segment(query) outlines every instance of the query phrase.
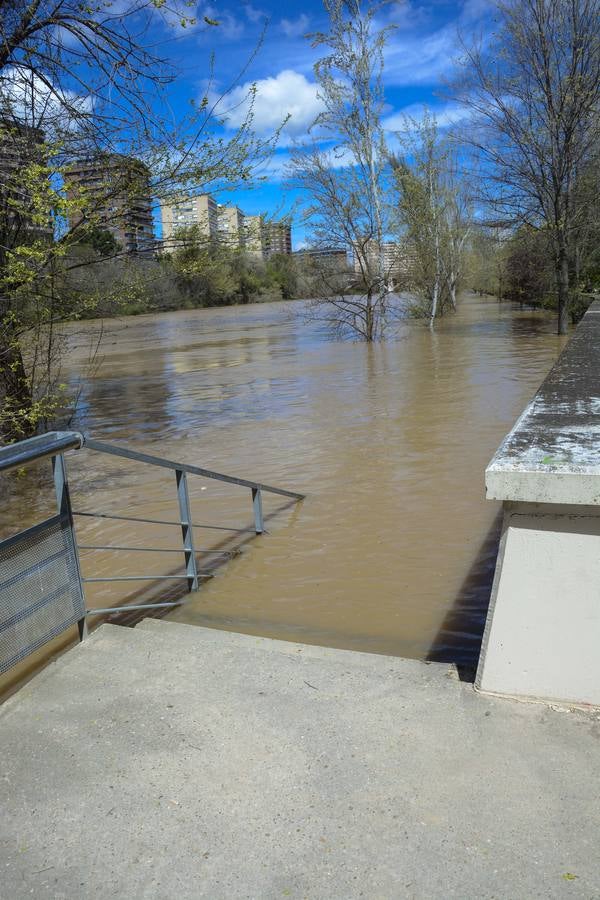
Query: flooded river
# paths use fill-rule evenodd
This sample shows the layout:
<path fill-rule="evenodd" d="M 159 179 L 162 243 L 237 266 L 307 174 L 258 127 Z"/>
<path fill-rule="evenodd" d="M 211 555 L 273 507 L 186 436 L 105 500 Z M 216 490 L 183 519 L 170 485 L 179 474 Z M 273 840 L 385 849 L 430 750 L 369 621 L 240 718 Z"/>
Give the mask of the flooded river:
<path fill-rule="evenodd" d="M 498 505 L 484 500 L 484 469 L 500 441 L 546 375 L 561 346 L 547 315 L 467 296 L 457 314 L 441 322 L 433 333 L 419 321 L 406 321 L 389 340 L 372 346 L 333 338 L 319 325 L 305 323 L 300 303 L 185 311 L 105 322 L 102 359 L 95 373 L 82 381 L 79 423 L 92 436 L 212 469 L 307 493 L 302 505 L 285 505 L 280 498 L 264 497 L 268 534 L 258 538 L 206 527 L 195 532 L 202 566 L 223 558 L 205 551 L 242 547 L 242 552 L 217 570 L 190 602 L 171 615 L 179 621 L 307 642 L 408 656 L 474 662 L 495 561 Z M 74 506 L 79 510 L 161 519 L 178 517 L 173 473 L 85 451 L 69 456 Z M 252 528 L 251 492 L 216 482 L 189 479 L 195 522 L 218 527 Z M 78 541 L 83 545 L 179 547 L 180 529 L 78 517 Z M 82 566 L 87 577 L 181 572 L 181 556 L 158 553 L 81 550 Z M 17 483 L 5 508 L 4 531 L 37 520 L 53 503 L 49 485 L 31 476 Z M 130 597 L 148 597 L 152 583 L 87 584 L 89 605 L 108 606 Z M 89 339 L 76 327 L 72 332 L 68 377 L 75 383 L 87 358 Z"/>

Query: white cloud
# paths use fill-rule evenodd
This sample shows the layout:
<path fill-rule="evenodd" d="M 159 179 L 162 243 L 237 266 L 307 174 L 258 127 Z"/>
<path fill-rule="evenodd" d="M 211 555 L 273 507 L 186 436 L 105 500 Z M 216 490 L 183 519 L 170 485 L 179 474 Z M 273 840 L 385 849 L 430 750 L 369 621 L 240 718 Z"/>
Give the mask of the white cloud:
<path fill-rule="evenodd" d="M 252 6 L 250 3 L 244 5 L 244 9 L 246 16 L 250 22 L 255 24 L 268 17 L 265 12 Z"/>
<path fill-rule="evenodd" d="M 73 130 L 82 119 L 91 113 L 93 106 L 91 98 L 80 96 L 73 92 L 49 85 L 43 79 L 27 70 L 15 66 L 7 68 L 0 78 L 0 104 L 9 108 L 17 119 L 26 124 L 42 128 L 50 132 L 57 130 Z"/>
<path fill-rule="evenodd" d="M 304 35 L 307 31 L 310 22 L 309 17 L 305 14 L 301 14 L 298 19 L 292 20 L 285 18 L 281 20 L 280 25 L 281 29 L 287 37 L 298 37 Z"/>
<path fill-rule="evenodd" d="M 305 135 L 317 116 L 323 109 L 322 103 L 317 94 L 317 84 L 309 81 L 303 74 L 287 69 L 274 76 L 255 81 L 256 91 L 252 113 L 253 128 L 257 133 L 266 135 L 275 131 L 289 115 L 289 119 L 282 135 L 289 140 Z M 227 97 L 228 109 L 218 111 L 226 120 L 227 128 L 237 128 L 242 124 L 248 112 L 248 96 L 253 84 L 249 82 L 235 88 Z"/>
<path fill-rule="evenodd" d="M 426 6 L 415 6 L 411 4 L 396 7 L 385 24 L 393 24 L 398 27 L 390 33 L 385 52 L 385 84 L 400 86 L 438 83 L 452 69 L 455 58 L 460 55 L 459 31 L 465 36 L 487 30 L 489 24 L 490 0 L 465 0 L 457 5 L 457 14 L 455 18 L 436 30 L 427 30 L 430 13 Z"/>
<path fill-rule="evenodd" d="M 400 85 L 431 84 L 439 82 L 441 76 L 451 68 L 452 60 L 457 51 L 456 31 L 451 27 L 446 27 L 428 35 L 411 35 L 404 33 L 393 34 L 385 51 L 385 83 Z"/>

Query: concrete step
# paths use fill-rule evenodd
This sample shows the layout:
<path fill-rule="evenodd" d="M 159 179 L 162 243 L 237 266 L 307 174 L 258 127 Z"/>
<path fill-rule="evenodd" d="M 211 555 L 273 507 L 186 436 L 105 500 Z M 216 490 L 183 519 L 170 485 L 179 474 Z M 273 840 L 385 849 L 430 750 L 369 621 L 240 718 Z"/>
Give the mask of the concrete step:
<path fill-rule="evenodd" d="M 164 619 L 146 618 L 136 626 L 136 630 L 159 637 L 163 640 L 173 642 L 174 648 L 210 645 L 221 649 L 259 653 L 279 653 L 295 657 L 301 656 L 305 659 L 311 659 L 354 668 L 364 667 L 374 672 L 387 672 L 391 669 L 398 675 L 403 674 L 416 678 L 423 678 L 430 682 L 436 679 L 458 681 L 458 676 L 454 665 L 365 652 L 360 652 L 294 642 L 174 622 Z"/>

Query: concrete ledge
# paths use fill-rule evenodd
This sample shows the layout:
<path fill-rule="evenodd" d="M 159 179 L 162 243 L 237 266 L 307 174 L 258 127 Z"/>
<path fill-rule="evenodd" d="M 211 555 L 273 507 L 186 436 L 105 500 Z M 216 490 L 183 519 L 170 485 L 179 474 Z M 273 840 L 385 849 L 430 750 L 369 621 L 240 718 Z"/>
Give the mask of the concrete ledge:
<path fill-rule="evenodd" d="M 504 519 L 498 559 L 476 681 L 480 691 L 519 697 L 600 706 L 600 519 L 600 303 L 595 303 L 584 317 L 571 340 L 536 395 L 497 452 L 486 472 L 487 497 L 504 501 Z"/>
<path fill-rule="evenodd" d="M 595 302 L 587 312 L 570 341 L 536 395 L 499 448 L 486 471 L 486 486 L 488 499 L 529 502 L 600 505 L 600 302 Z"/>
<path fill-rule="evenodd" d="M 372 672 L 389 672 L 393 670 L 395 674 L 430 680 L 451 678 L 457 681 L 459 676 L 455 664 L 435 662 L 365 652 L 361 652 L 275 639 L 212 628 L 173 622 L 168 619 L 147 618 L 137 625 L 135 631 L 150 634 L 164 642 L 171 641 L 174 647 L 197 649 L 206 644 L 221 648 L 225 652 L 244 652 L 258 654 L 277 653 L 303 660 L 312 660 L 344 666 L 351 664 L 353 668 L 363 667 Z"/>

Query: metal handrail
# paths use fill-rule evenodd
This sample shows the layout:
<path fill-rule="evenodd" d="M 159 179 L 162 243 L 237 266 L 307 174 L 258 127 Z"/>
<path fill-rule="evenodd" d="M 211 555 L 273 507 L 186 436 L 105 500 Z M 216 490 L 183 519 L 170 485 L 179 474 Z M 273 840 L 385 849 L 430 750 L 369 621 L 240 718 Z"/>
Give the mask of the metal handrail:
<path fill-rule="evenodd" d="M 113 514 L 74 510 L 73 515 L 81 517 L 102 518 L 114 520 L 159 525 L 174 526 L 181 527 L 181 521 L 165 520 L 160 520 L 138 517 L 124 516 Z M 229 527 L 196 523 L 191 523 L 192 527 L 210 530 L 226 531 L 232 533 L 255 533 L 255 529 L 242 529 Z"/>
<path fill-rule="evenodd" d="M 115 551 L 141 552 L 164 553 L 181 553 L 181 548 L 167 548 L 145 547 L 128 546 L 106 545 L 88 545 L 78 544 L 79 550 L 99 550 L 104 551 L 108 550 Z M 203 548 L 196 548 L 196 552 L 217 555 L 223 555 L 231 557 L 238 554 L 236 550 L 219 550 Z"/>
<path fill-rule="evenodd" d="M 35 460 L 56 456 L 68 450 L 81 448 L 84 443 L 84 436 L 78 432 L 59 432 L 53 431 L 6 446 L 0 448 L 0 471 L 7 471 L 21 467 Z"/>
<path fill-rule="evenodd" d="M 68 522 L 72 536 L 79 585 L 92 582 L 140 581 L 160 581 L 164 579 L 185 581 L 189 592 L 196 590 L 200 581 L 212 577 L 212 573 L 200 572 L 196 555 L 203 552 L 216 556 L 233 557 L 237 551 L 217 550 L 197 550 L 194 545 L 193 528 L 213 529 L 238 534 L 253 533 L 260 535 L 265 531 L 262 504 L 262 491 L 300 501 L 305 495 L 259 482 L 227 475 L 207 469 L 95 440 L 76 431 L 61 432 L 53 431 L 0 449 L 0 472 L 19 468 L 36 460 L 51 457 L 60 519 Z M 72 510 L 64 454 L 68 450 L 87 449 L 175 471 L 180 518 L 177 522 Z M 157 548 L 155 552 L 184 552 L 185 574 L 155 575 L 134 575 L 90 578 L 82 578 L 73 522 L 74 515 L 181 527 L 182 548 Z M 251 489 L 254 529 L 239 528 L 193 523 L 187 484 L 188 474 Z M 184 600 L 175 600 L 97 609 L 85 609 L 84 616 L 144 609 L 168 608 L 180 605 Z M 97 546 L 81 545 L 80 550 L 124 550 L 133 552 L 152 549 L 144 547 Z M 84 619 L 79 621 L 80 638 L 86 634 Z M 10 538 L 0 544 L 8 546 Z"/>
<path fill-rule="evenodd" d="M 86 436 L 83 443 L 86 448 L 136 461 L 145 463 L 178 471 L 183 471 L 189 474 L 217 480 L 228 483 L 292 498 L 298 500 L 304 499 L 305 495 L 258 482 L 227 475 L 188 464 L 172 461 L 165 458 L 135 451 L 104 442 L 91 439 Z"/>

